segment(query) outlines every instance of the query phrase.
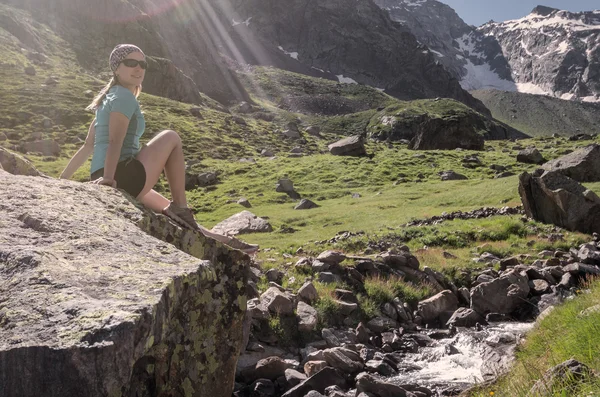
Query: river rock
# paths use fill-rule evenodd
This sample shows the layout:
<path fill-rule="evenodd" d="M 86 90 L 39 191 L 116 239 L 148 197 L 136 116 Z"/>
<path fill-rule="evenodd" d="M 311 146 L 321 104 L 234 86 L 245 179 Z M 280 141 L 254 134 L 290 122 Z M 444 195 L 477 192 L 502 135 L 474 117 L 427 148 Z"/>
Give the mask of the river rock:
<path fill-rule="evenodd" d="M 245 210 L 228 218 L 214 226 L 211 230 L 212 232 L 225 235 L 234 235 L 250 233 L 270 232 L 272 231 L 272 227 L 268 221 L 257 216 L 250 212 Z"/>
<path fill-rule="evenodd" d="M 492 281 L 480 284 L 475 287 L 471 290 L 471 308 L 482 315 L 493 312 L 494 313 L 509 314 L 520 306 L 526 299 L 530 290 L 527 276 L 513 271 L 511 271 Z"/>
<path fill-rule="evenodd" d="M 328 386 L 338 386 L 342 388 L 346 388 L 346 381 L 342 373 L 337 369 L 330 367 L 325 367 L 307 379 L 283 394 L 282 397 L 303 397 L 310 391 L 314 390 L 322 393 Z M 305 365 L 305 372 L 308 374 Z"/>
<path fill-rule="evenodd" d="M 332 155 L 345 156 L 362 156 L 366 155 L 366 151 L 363 140 L 362 136 L 351 136 L 328 145 L 329 150 Z"/>
<path fill-rule="evenodd" d="M 584 264 L 585 263 L 572 263 L 562 268 L 564 271 L 570 273 L 574 276 L 579 277 L 585 277 L 589 275 L 600 275 L 600 268 L 596 266 Z"/>
<path fill-rule="evenodd" d="M 373 332 L 381 333 L 389 329 L 393 329 L 398 327 L 400 325 L 392 319 L 385 317 L 376 317 L 367 322 L 367 328 Z"/>
<path fill-rule="evenodd" d="M 245 383 L 251 383 L 258 379 L 264 378 L 267 379 L 274 380 L 281 376 L 284 376 L 287 365 L 285 361 L 280 357 L 272 356 L 258 361 L 254 367 L 247 368 L 241 372 L 241 377 Z"/>
<path fill-rule="evenodd" d="M 530 290 L 533 295 L 540 295 L 544 294 L 549 291 L 550 287 L 549 283 L 547 281 L 539 279 L 534 279 L 536 280 L 530 280 L 529 283 Z"/>
<path fill-rule="evenodd" d="M 574 180 L 581 182 L 591 182 L 600 181 L 600 145 L 595 143 L 580 149 L 561 157 L 550 161 L 543 165 L 543 169 L 550 171 L 557 171 Z"/>
<path fill-rule="evenodd" d="M 446 324 L 451 325 L 463 327 L 474 327 L 478 323 L 482 325 L 486 323 L 485 319 L 482 316 L 472 309 L 461 307 L 456 310 L 450 319 Z"/>
<path fill-rule="evenodd" d="M 425 323 L 430 323 L 435 322 L 442 313 L 449 312 L 454 312 L 458 306 L 458 298 L 449 290 L 444 290 L 430 298 L 429 298 L 418 303 L 418 309 Z"/>
<path fill-rule="evenodd" d="M 586 188 L 574 180 L 567 177 L 556 171 L 537 171 L 532 174 L 524 173 L 519 176 L 519 192 L 526 215 L 541 222 L 554 224 L 572 231 L 578 231 L 590 234 L 594 232 L 600 232 L 600 198 L 592 191 Z"/>
<path fill-rule="evenodd" d="M 150 395 L 165 394 L 184 386 L 198 395 L 221 395 L 224 390 L 232 390 L 237 357 L 242 347 L 242 326 L 246 307 L 245 286 L 250 258 L 198 233 L 176 226 L 165 217 L 146 210 L 115 189 L 63 180 L 12 175 L 0 170 L 0 193 L 2 200 L 0 230 L 0 290 L 10 289 L 12 293 L 3 295 L 4 312 L 0 354 L 0 366 L 1 395 L 26 397 L 43 395 L 50 397 L 69 396 Z"/>
<path fill-rule="evenodd" d="M 356 393 L 371 393 L 379 397 L 405 397 L 410 396 L 406 390 L 392 383 L 388 383 L 365 372 L 360 374 L 356 378 Z"/>
<path fill-rule="evenodd" d="M 288 368 L 287 370 L 286 368 L 284 375 L 289 386 L 289 387 L 293 387 L 305 380 L 307 379 L 307 375 L 300 372 L 290 368 Z"/>
<path fill-rule="evenodd" d="M 340 369 L 345 373 L 356 373 L 363 369 L 364 367 L 363 363 L 360 360 L 360 356 L 348 349 L 337 347 L 324 350 L 323 353 L 325 360 L 329 366 Z"/>

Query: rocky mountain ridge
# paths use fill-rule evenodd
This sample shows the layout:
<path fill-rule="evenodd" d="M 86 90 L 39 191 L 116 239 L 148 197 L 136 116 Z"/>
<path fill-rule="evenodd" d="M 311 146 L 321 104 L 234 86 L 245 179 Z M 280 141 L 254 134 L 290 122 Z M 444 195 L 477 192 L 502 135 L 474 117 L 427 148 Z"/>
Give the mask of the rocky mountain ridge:
<path fill-rule="evenodd" d="M 485 89 L 496 89 L 554 96 L 559 98 L 595 102 L 600 101 L 600 11 L 581 12 L 577 13 L 541 6 L 534 8 L 530 14 L 520 19 L 497 23 L 491 21 L 479 27 L 469 26 L 448 6 L 435 0 L 376 0 L 378 5 L 389 12 L 392 19 L 402 24 L 416 36 L 461 83 L 462 87 L 468 90 Z"/>

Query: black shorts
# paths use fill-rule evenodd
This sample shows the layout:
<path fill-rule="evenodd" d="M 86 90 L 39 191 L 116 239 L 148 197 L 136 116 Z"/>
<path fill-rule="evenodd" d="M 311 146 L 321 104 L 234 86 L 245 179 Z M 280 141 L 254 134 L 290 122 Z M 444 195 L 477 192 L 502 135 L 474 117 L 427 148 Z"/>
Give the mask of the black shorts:
<path fill-rule="evenodd" d="M 117 166 L 114 179 L 117 181 L 117 188 L 125 190 L 128 193 L 135 198 L 140 194 L 144 187 L 146 182 L 146 174 L 145 169 L 142 163 L 133 157 L 132 158 L 119 162 Z M 103 176 L 104 168 L 102 168 L 91 174 L 91 180 L 95 180 Z"/>

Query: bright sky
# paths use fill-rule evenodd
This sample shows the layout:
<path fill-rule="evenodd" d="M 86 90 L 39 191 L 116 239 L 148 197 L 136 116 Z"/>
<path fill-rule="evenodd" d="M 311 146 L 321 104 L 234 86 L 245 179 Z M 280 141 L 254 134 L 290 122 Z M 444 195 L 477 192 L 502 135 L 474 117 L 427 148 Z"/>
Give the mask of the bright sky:
<path fill-rule="evenodd" d="M 571 11 L 583 11 L 600 10 L 600 0 L 492 0 L 438 0 L 451 6 L 464 21 L 468 24 L 478 26 L 492 19 L 497 22 L 513 19 L 518 19 L 528 15 L 535 6 L 540 5 Z"/>

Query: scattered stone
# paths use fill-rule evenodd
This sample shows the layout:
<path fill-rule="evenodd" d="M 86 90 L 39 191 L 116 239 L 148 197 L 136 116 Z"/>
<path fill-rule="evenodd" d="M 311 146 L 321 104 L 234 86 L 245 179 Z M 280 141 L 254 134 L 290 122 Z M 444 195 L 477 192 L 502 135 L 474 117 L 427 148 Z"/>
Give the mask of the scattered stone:
<path fill-rule="evenodd" d="M 20 155 L 4 148 L 0 147 L 0 168 L 9 173 L 14 175 L 35 176 L 43 176 L 43 174 L 36 169 L 33 164 Z"/>
<path fill-rule="evenodd" d="M 346 255 L 338 251 L 332 251 L 328 250 L 328 251 L 321 252 L 317 258 L 317 260 L 321 261 L 328 264 L 336 265 L 340 263 L 344 260 L 346 259 Z"/>
<path fill-rule="evenodd" d="M 245 198 L 241 197 L 236 203 L 246 208 L 251 208 L 252 206 L 249 201 Z"/>
<path fill-rule="evenodd" d="M 276 188 L 276 192 L 283 192 L 288 193 L 295 192 L 294 188 L 293 183 L 290 179 L 280 179 L 277 183 Z"/>
<path fill-rule="evenodd" d="M 313 136 L 319 137 L 320 135 L 321 130 L 320 127 L 316 126 L 308 126 L 305 131 L 310 135 Z"/>
<path fill-rule="evenodd" d="M 345 390 L 346 386 L 346 380 L 341 372 L 331 367 L 326 367 L 327 363 L 323 361 L 324 367 L 320 371 L 316 372 L 312 370 L 307 371 L 307 366 L 305 363 L 305 372 L 309 378 L 303 382 L 302 382 L 282 395 L 282 397 L 303 397 L 311 391 L 324 392 L 325 388 L 332 386 L 338 386 Z"/>
<path fill-rule="evenodd" d="M 373 332 L 380 333 L 392 329 L 398 328 L 398 323 L 392 319 L 385 317 L 376 317 L 367 322 L 367 328 Z"/>
<path fill-rule="evenodd" d="M 293 208 L 296 210 L 301 210 L 317 208 L 319 207 L 317 204 L 312 201 L 308 199 L 303 199 Z"/>
<path fill-rule="evenodd" d="M 285 136 L 292 139 L 297 139 L 301 137 L 300 131 L 287 129 L 282 132 L 282 134 Z"/>
<path fill-rule="evenodd" d="M 307 377 L 310 377 L 322 370 L 324 368 L 328 366 L 327 362 L 323 360 L 324 361 L 309 361 L 304 364 L 304 371 Z"/>
<path fill-rule="evenodd" d="M 29 65 L 30 66 L 25 67 L 24 71 L 26 75 L 33 76 L 35 76 L 37 74 L 36 70 L 33 66 Z"/>
<path fill-rule="evenodd" d="M 270 287 L 261 295 L 260 299 L 261 303 L 267 307 L 270 312 L 282 315 L 293 315 L 294 311 L 294 303 L 282 292 L 278 288 L 274 287 Z"/>
<path fill-rule="evenodd" d="M 234 235 L 250 233 L 270 232 L 273 230 L 271 225 L 267 220 L 260 218 L 248 211 L 243 211 L 228 218 L 216 225 L 211 230 L 211 232 L 226 235 Z"/>
<path fill-rule="evenodd" d="M 266 157 L 274 157 L 275 155 L 272 151 L 265 149 L 263 149 L 260 154 L 261 156 Z"/>
<path fill-rule="evenodd" d="M 298 330 L 305 332 L 310 332 L 316 329 L 317 324 L 318 320 L 318 314 L 316 309 L 301 301 L 297 305 L 296 315 L 298 320 Z"/>
<path fill-rule="evenodd" d="M 333 283 L 341 281 L 340 277 L 330 272 L 322 272 L 318 273 L 318 281 L 326 284 Z"/>
<path fill-rule="evenodd" d="M 241 376 L 247 384 L 259 379 L 265 379 L 274 380 L 281 376 L 284 376 L 287 365 L 283 359 L 279 357 L 273 356 L 258 361 L 254 367 L 247 368 L 241 372 Z"/>
<path fill-rule="evenodd" d="M 23 150 L 27 153 L 35 152 L 36 153 L 40 153 L 45 156 L 58 156 L 61 151 L 60 145 L 54 140 L 46 139 L 47 140 L 42 140 L 30 142 L 26 142 L 22 144 Z"/>
<path fill-rule="evenodd" d="M 538 279 L 534 279 L 536 280 L 530 280 L 529 283 L 530 290 L 533 295 L 542 295 L 548 292 L 550 288 L 550 286 L 548 282 L 544 280 Z"/>
<path fill-rule="evenodd" d="M 533 164 L 541 164 L 545 162 L 545 160 L 540 152 L 535 148 L 527 148 L 520 151 L 517 155 L 516 160 L 519 162 Z"/>
<path fill-rule="evenodd" d="M 323 354 L 328 365 L 341 370 L 345 373 L 353 374 L 362 370 L 364 366 L 360 360 L 360 356 L 348 349 L 340 347 L 334 347 L 323 351 Z"/>
<path fill-rule="evenodd" d="M 308 281 L 303 284 L 303 286 L 299 289 L 298 294 L 298 296 L 303 299 L 310 303 L 316 301 L 318 298 L 318 293 L 312 282 Z"/>
<path fill-rule="evenodd" d="M 366 151 L 363 140 L 361 136 L 351 136 L 333 143 L 328 146 L 329 150 L 332 155 L 347 156 L 362 156 L 366 155 Z"/>
<path fill-rule="evenodd" d="M 281 283 L 282 279 L 283 279 L 284 273 L 277 269 L 273 268 L 271 269 L 270 269 L 266 272 L 266 276 L 268 281 L 277 283 Z"/>
<path fill-rule="evenodd" d="M 289 386 L 292 387 L 296 386 L 298 384 L 307 379 L 307 375 L 300 372 L 290 368 L 289 368 L 285 370 L 285 375 L 284 375 Z"/>
<path fill-rule="evenodd" d="M 443 171 L 439 173 L 440 177 L 442 181 L 457 180 L 466 180 L 468 179 L 465 175 L 459 174 L 451 170 L 447 171 Z"/>

